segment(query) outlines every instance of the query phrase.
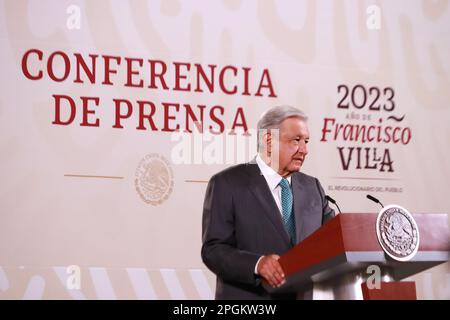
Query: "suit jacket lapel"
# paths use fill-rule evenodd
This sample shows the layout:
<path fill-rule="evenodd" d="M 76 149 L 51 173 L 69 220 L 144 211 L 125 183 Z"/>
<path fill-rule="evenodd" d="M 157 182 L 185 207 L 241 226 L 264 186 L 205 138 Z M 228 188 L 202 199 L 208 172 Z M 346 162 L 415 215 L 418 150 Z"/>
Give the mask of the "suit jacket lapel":
<path fill-rule="evenodd" d="M 284 226 L 279 209 L 276 203 L 264 177 L 261 173 L 258 166 L 255 161 L 248 163 L 249 170 L 248 170 L 250 177 L 248 187 L 256 198 L 261 204 L 264 209 L 263 212 L 269 219 L 272 223 L 277 232 L 287 244 L 290 244 L 289 236 Z"/>
<path fill-rule="evenodd" d="M 291 182 L 293 193 L 295 222 L 296 228 L 296 239 L 297 243 L 303 240 L 302 236 L 306 234 L 304 229 L 305 225 L 303 222 L 305 215 L 305 211 L 307 207 L 306 202 L 307 197 L 305 188 L 301 182 L 301 175 L 293 173 Z"/>

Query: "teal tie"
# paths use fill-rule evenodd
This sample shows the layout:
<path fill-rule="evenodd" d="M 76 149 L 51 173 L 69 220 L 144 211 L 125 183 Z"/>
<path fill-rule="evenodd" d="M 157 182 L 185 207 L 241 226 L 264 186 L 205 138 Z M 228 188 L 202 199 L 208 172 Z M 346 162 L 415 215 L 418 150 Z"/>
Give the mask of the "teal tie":
<path fill-rule="evenodd" d="M 283 221 L 287 231 L 290 237 L 292 244 L 296 244 L 296 235 L 295 220 L 293 212 L 293 197 L 289 182 L 286 178 L 282 178 L 279 184 L 281 188 L 282 215 Z"/>

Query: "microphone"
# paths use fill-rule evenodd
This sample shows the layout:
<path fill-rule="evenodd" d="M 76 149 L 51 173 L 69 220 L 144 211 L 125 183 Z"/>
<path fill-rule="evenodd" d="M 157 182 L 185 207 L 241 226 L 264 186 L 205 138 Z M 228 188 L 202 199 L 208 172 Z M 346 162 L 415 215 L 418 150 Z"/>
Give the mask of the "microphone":
<path fill-rule="evenodd" d="M 365 196 L 370 200 L 381 205 L 382 208 L 384 208 L 383 204 L 376 198 L 368 194 Z"/>
<path fill-rule="evenodd" d="M 341 211 L 337 203 L 334 199 L 327 195 L 325 195 L 325 198 L 330 202 L 334 204 L 337 208 L 339 212 L 340 215 L 341 213 Z"/>

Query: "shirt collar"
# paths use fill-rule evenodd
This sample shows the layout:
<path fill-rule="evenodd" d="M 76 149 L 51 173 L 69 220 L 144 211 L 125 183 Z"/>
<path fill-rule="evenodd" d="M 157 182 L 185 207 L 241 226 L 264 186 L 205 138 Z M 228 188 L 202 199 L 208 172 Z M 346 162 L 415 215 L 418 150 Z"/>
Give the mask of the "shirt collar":
<path fill-rule="evenodd" d="M 261 158 L 259 154 L 258 153 L 255 159 L 258 166 L 260 170 L 267 182 L 271 191 L 273 191 L 278 185 L 283 177 L 278 174 L 275 170 L 265 163 L 263 159 Z M 288 181 L 290 185 L 291 183 L 291 176 L 290 176 L 286 178 Z"/>

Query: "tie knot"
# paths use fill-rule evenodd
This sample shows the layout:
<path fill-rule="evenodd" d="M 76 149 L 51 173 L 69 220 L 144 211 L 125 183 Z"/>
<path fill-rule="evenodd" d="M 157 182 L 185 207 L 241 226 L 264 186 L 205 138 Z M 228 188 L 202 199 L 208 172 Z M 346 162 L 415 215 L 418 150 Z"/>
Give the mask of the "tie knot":
<path fill-rule="evenodd" d="M 290 188 L 289 182 L 286 178 L 282 178 L 279 184 L 283 190 L 285 188 Z"/>

